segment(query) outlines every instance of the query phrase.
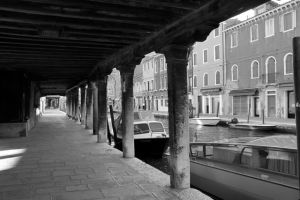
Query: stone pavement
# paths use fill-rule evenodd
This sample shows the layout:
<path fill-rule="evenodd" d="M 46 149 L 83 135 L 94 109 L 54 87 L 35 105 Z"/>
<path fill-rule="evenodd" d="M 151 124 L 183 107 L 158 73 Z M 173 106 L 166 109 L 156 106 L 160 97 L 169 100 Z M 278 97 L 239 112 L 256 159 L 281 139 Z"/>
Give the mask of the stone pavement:
<path fill-rule="evenodd" d="M 194 199 L 209 200 L 210 198 L 195 190 L 191 189 L 181 191 L 172 189 L 168 186 L 170 177 L 135 158 L 131 159 L 126 159 L 122 158 L 122 153 L 106 144 L 102 144 L 96 143 L 96 138 L 73 121 L 66 118 L 64 113 L 57 111 L 48 111 L 41 119 L 35 128 L 30 132 L 28 137 L 9 139 L 0 139 L 0 200 L 133 200 Z"/>

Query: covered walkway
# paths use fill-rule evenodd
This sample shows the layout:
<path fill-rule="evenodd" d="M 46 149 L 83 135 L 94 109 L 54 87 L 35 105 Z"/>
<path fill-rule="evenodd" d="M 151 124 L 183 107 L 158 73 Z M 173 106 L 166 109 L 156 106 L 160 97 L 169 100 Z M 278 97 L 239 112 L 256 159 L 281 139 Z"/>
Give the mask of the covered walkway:
<path fill-rule="evenodd" d="M 122 153 L 104 143 L 96 143 L 96 136 L 91 134 L 86 130 L 72 120 L 68 120 L 64 112 L 56 111 L 47 111 L 35 128 L 30 133 L 28 137 L 5 139 L 0 140 L 0 200 L 97 200 L 101 199 L 110 200 L 137 199 L 141 200 L 164 199 L 180 199 L 180 196 L 184 196 L 184 199 L 193 199 L 193 192 L 196 193 L 195 190 L 176 192 L 167 186 L 170 182 L 168 176 L 134 158 L 126 159 L 122 157 Z M 195 196 L 199 199 L 210 199 L 198 192 Z M 189 193 L 190 197 L 186 194 Z"/>

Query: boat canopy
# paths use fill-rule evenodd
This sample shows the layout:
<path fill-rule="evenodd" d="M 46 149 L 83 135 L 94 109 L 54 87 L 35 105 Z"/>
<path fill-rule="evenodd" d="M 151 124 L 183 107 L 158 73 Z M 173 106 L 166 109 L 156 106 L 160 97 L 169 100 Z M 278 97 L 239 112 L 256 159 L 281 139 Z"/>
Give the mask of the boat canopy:
<path fill-rule="evenodd" d="M 260 146 L 265 146 L 281 148 L 293 149 L 297 149 L 297 139 L 295 135 L 276 135 L 272 136 L 264 137 L 248 142 L 247 144 L 251 145 Z"/>

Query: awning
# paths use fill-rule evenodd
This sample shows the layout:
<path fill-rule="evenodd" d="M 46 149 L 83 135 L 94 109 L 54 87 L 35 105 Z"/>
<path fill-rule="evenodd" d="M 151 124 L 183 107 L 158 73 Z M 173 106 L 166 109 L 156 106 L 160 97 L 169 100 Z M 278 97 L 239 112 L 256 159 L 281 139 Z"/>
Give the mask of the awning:
<path fill-rule="evenodd" d="M 247 89 L 235 90 L 231 90 L 229 93 L 230 96 L 253 96 L 257 94 L 258 93 L 258 89 L 256 88 L 254 89 Z"/>
<path fill-rule="evenodd" d="M 280 82 L 279 84 L 278 82 L 278 87 L 281 88 L 286 88 L 293 89 L 294 85 L 294 82 Z"/>
<path fill-rule="evenodd" d="M 213 88 L 204 88 L 200 89 L 200 91 L 202 94 L 203 95 L 217 95 L 221 92 L 222 88 L 220 87 L 217 87 Z"/>

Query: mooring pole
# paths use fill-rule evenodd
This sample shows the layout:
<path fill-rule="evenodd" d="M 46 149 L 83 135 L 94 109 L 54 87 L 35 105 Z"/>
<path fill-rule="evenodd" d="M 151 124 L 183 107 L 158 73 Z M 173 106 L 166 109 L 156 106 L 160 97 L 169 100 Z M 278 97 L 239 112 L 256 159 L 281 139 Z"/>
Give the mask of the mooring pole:
<path fill-rule="evenodd" d="M 116 144 L 117 136 L 117 131 L 116 130 L 114 118 L 113 109 L 112 105 L 109 106 L 110 111 L 111 123 L 113 130 L 113 136 L 115 144 Z"/>
<path fill-rule="evenodd" d="M 299 151 L 300 147 L 300 88 L 299 83 L 300 85 L 300 37 L 296 37 L 294 38 L 293 39 L 293 58 L 294 78 L 294 83 L 295 99 L 295 103 L 296 123 L 297 143 L 297 162 L 298 180 L 300 186 L 300 175 L 299 177 L 300 167 L 299 163 L 300 159 L 300 155 Z M 299 200 L 300 198 L 300 192 L 299 194 Z"/>

